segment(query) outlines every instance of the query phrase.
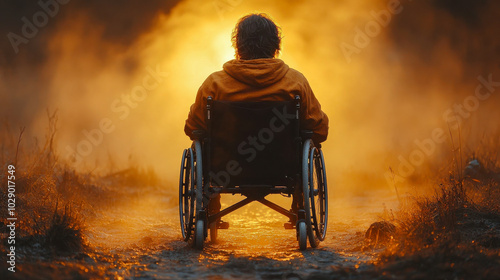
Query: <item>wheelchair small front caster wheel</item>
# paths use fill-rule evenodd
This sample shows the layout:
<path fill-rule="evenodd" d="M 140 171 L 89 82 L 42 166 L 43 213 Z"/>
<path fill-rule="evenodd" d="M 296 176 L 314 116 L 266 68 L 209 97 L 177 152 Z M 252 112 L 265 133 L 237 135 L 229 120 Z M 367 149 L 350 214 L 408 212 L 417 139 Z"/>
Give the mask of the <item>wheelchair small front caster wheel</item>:
<path fill-rule="evenodd" d="M 199 250 L 202 250 L 204 245 L 204 221 L 200 219 L 196 222 L 195 231 L 196 231 L 195 238 L 195 248 Z"/>
<path fill-rule="evenodd" d="M 298 239 L 299 243 L 299 247 L 301 251 L 305 250 L 307 246 L 307 229 L 306 224 L 304 221 L 300 221 L 297 226 Z"/>

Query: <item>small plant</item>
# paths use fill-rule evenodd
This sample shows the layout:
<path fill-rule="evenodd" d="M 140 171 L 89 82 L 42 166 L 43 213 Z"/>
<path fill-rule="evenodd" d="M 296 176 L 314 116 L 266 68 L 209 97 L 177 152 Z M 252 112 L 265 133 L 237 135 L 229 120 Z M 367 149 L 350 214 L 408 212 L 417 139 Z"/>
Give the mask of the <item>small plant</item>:
<path fill-rule="evenodd" d="M 84 240 L 81 221 L 71 210 L 69 206 L 64 207 L 64 210 L 61 214 L 56 207 L 48 228 L 45 233 L 45 242 L 51 247 L 64 252 L 73 252 L 82 251 Z"/>

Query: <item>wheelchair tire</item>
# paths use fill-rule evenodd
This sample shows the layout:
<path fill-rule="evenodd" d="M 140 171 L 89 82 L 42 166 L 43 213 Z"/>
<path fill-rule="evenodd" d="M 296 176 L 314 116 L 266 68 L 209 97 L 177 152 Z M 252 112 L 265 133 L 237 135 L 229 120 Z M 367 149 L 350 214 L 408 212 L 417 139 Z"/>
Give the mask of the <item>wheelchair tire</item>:
<path fill-rule="evenodd" d="M 309 195 L 310 175 L 309 177 L 310 171 L 310 167 L 309 163 L 310 159 L 310 152 L 314 146 L 312 140 L 308 139 L 304 142 L 303 148 L 302 167 L 302 182 L 304 202 L 304 209 L 306 214 L 306 218 L 305 223 L 307 227 L 307 232 L 309 237 L 310 243 L 313 248 L 319 245 L 314 240 L 315 236 L 312 230 L 312 223 L 310 202 Z"/>
<path fill-rule="evenodd" d="M 302 251 L 306 249 L 307 247 L 307 227 L 305 222 L 303 221 L 299 221 L 297 227 L 297 234 L 299 245 L 299 249 Z"/>
<path fill-rule="evenodd" d="M 310 157 L 310 177 L 309 181 L 310 185 L 309 192 L 310 204 L 312 216 L 312 229 L 319 241 L 323 241 L 326 235 L 328 218 L 328 195 L 326 177 L 326 173 L 323 154 L 321 150 L 315 147 L 311 150 Z"/>
<path fill-rule="evenodd" d="M 192 149 L 185 149 L 182 156 L 180 172 L 179 185 L 179 205 L 180 225 L 182 236 L 184 241 L 187 241 L 191 238 L 194 227 L 194 211 L 195 213 L 194 204 L 195 200 L 194 185 L 194 162 L 193 153 Z"/>
<path fill-rule="evenodd" d="M 199 213 L 204 210 L 203 203 L 203 172 L 202 161 L 203 163 L 202 154 L 202 150 L 200 141 L 196 140 L 194 143 L 194 152 L 195 158 L 194 156 L 195 172 L 195 190 L 196 196 L 195 194 L 196 200 L 195 204 L 196 206 L 196 213 L 195 218 L 198 219 Z"/>
<path fill-rule="evenodd" d="M 309 239 L 309 242 L 312 248 L 316 248 L 320 242 L 313 227 L 313 217 L 316 213 L 312 213 L 312 205 L 311 198 L 315 199 L 314 198 L 314 193 L 311 188 L 311 185 L 315 183 L 311 179 L 311 174 L 315 171 L 311 169 L 312 164 L 310 163 L 314 162 L 314 154 L 315 148 L 312 140 L 308 139 L 304 142 L 303 148 L 302 161 L 302 182 L 304 202 L 304 208 L 306 216 L 305 222 L 307 226 L 307 231 Z"/>
<path fill-rule="evenodd" d="M 201 220 L 197 220 L 195 228 L 195 234 L 194 243 L 195 249 L 201 250 L 203 249 L 205 236 L 204 237 L 205 230 L 204 225 L 205 225 L 204 221 L 200 219 Z"/>

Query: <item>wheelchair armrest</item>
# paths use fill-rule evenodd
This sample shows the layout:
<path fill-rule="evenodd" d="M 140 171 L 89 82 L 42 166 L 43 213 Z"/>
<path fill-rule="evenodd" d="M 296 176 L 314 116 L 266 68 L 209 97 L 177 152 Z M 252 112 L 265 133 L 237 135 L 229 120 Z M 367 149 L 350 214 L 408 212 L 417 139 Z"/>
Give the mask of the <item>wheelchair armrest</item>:
<path fill-rule="evenodd" d="M 194 130 L 192 133 L 192 139 L 195 140 L 200 140 L 204 138 L 206 134 L 206 131 L 204 130 Z"/>
<path fill-rule="evenodd" d="M 302 139 L 312 139 L 314 133 L 312 132 L 314 131 L 306 130 L 302 130 L 300 134 Z"/>
<path fill-rule="evenodd" d="M 304 140 L 309 139 L 313 140 L 313 143 L 316 148 L 321 149 L 321 147 L 322 147 L 320 143 L 316 143 L 313 138 L 314 134 L 313 131 L 307 130 L 302 130 L 301 133 L 301 138 Z"/>

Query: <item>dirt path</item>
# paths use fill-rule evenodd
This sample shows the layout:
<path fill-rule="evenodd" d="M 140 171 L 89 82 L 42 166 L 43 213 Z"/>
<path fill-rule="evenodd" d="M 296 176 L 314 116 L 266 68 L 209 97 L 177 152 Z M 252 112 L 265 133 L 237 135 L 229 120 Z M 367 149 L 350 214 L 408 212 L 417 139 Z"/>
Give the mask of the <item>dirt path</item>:
<path fill-rule="evenodd" d="M 330 209 L 330 223 L 327 239 L 317 248 L 299 252 L 294 230 L 284 230 L 283 224 L 286 218 L 257 204 L 244 207 L 224 219 L 230 223 L 230 229 L 219 231 L 219 241 L 214 244 L 208 242 L 203 251 L 197 251 L 181 240 L 178 224 L 178 213 L 176 207 L 158 207 L 170 202 L 158 200 L 159 195 L 152 193 L 148 196 L 142 195 L 139 203 L 114 208 L 92 223 L 96 226 L 89 232 L 89 240 L 99 253 L 84 258 L 98 266 L 102 265 L 106 275 L 111 277 L 131 279 L 316 279 L 321 276 L 333 275 L 343 278 L 348 278 L 361 271 L 373 260 L 377 252 L 362 250 L 364 234 L 370 223 L 376 220 L 387 211 L 379 200 L 373 200 L 375 194 L 343 200 L 332 201 Z M 237 201 L 236 196 L 232 201 L 222 200 L 227 203 Z M 394 202 L 394 197 L 388 197 L 388 202 Z"/>
<path fill-rule="evenodd" d="M 90 247 L 85 253 L 62 255 L 47 254 L 36 257 L 37 252 L 26 252 L 20 265 L 20 273 L 16 273 L 13 279 L 213 279 L 321 279 L 334 277 L 342 279 L 364 278 L 372 260 L 376 257 L 378 251 L 362 250 L 364 234 L 370 223 L 380 219 L 397 202 L 391 193 L 368 193 L 362 196 L 330 200 L 329 227 L 326 240 L 316 249 L 299 250 L 294 230 L 285 230 L 283 224 L 288 219 L 256 203 L 245 207 L 223 218 L 231 224 L 229 229 L 219 231 L 219 241 L 215 244 L 207 242 L 204 251 L 197 251 L 181 240 L 176 195 L 168 191 L 144 190 L 123 190 L 123 194 L 115 203 L 97 211 L 86 220 L 87 228 L 85 232 Z M 223 207 L 241 198 L 235 196 L 228 200 L 223 197 Z M 276 201 L 285 207 L 290 200 L 278 197 Z"/>

